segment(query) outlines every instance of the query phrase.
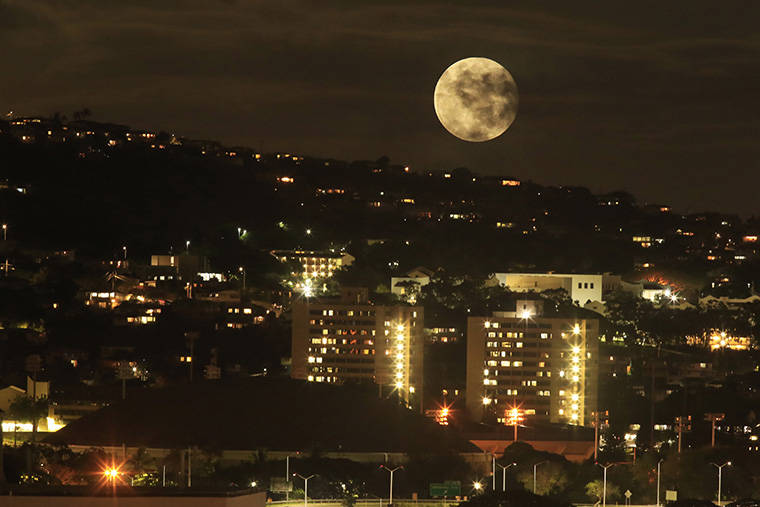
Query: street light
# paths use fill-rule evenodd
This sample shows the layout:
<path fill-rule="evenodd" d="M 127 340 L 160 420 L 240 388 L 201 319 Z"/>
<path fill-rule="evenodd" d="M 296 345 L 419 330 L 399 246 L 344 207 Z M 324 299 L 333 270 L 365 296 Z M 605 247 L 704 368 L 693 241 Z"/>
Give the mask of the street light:
<path fill-rule="evenodd" d="M 389 496 L 389 504 L 391 504 L 392 506 L 393 500 L 393 476 L 394 472 L 400 469 L 403 469 L 403 466 L 399 466 L 395 468 L 391 469 L 385 466 L 386 465 L 381 465 L 380 468 L 382 468 L 386 470 L 390 473 Z"/>
<path fill-rule="evenodd" d="M 615 463 L 606 465 L 597 464 L 604 469 L 603 478 L 603 500 L 602 507 L 606 507 L 606 490 L 607 472 L 608 468 L 610 468 L 615 465 L 613 464 Z"/>
<path fill-rule="evenodd" d="M 503 472 L 502 491 L 506 491 L 506 470 L 512 466 L 516 466 L 518 464 L 516 463 L 512 463 L 505 466 L 497 463 L 495 464 L 501 468 Z M 495 486 L 494 489 L 495 491 Z"/>
<path fill-rule="evenodd" d="M 482 489 L 482 485 L 479 481 L 475 481 L 473 484 L 473 488 L 477 491 L 479 491 Z"/>
<path fill-rule="evenodd" d="M 721 497 L 722 475 L 722 468 L 726 466 L 730 466 L 732 463 L 729 461 L 721 465 L 719 465 L 714 463 L 710 463 L 718 469 L 718 483 L 717 498 L 717 502 L 720 507 L 721 503 Z"/>
<path fill-rule="evenodd" d="M 660 505 L 660 484 L 661 468 L 661 464 L 664 460 L 665 459 L 660 459 L 657 464 L 657 487 L 656 498 L 657 506 L 659 507 Z"/>
<path fill-rule="evenodd" d="M 304 480 L 304 507 L 308 507 L 308 480 L 316 476 L 316 474 L 309 475 L 308 477 L 305 477 L 299 474 L 295 473 L 294 472 L 293 476 L 296 476 Z"/>
<path fill-rule="evenodd" d="M 542 464 L 546 463 L 548 461 L 543 461 L 533 465 L 533 491 L 534 495 L 536 494 L 537 484 L 537 479 L 536 481 L 537 475 L 537 467 Z"/>

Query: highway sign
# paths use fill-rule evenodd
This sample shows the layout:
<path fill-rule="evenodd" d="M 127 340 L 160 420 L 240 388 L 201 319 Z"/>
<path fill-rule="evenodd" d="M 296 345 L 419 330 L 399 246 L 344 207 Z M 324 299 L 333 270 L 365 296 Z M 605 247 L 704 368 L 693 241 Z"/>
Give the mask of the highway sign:
<path fill-rule="evenodd" d="M 460 481 L 446 481 L 442 483 L 430 483 L 430 496 L 434 498 L 439 497 L 448 497 L 452 498 L 461 495 L 461 485 Z"/>

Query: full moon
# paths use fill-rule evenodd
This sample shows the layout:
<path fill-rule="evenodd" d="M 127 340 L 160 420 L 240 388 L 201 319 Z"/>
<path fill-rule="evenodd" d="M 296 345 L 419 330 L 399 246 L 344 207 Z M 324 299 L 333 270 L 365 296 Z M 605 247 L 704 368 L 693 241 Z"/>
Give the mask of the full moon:
<path fill-rule="evenodd" d="M 510 73 L 498 63 L 490 59 L 482 57 L 470 57 L 454 63 L 443 72 L 436 85 L 434 95 L 434 107 L 441 124 L 453 135 L 465 141 L 478 142 L 489 141 L 503 134 L 516 118 L 518 104 L 518 92 L 516 83 Z"/>

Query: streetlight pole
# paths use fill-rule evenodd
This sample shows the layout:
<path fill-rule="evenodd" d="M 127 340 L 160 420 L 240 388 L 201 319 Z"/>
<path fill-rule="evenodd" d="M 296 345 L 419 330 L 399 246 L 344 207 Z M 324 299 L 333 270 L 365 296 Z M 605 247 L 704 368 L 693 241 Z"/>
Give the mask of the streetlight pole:
<path fill-rule="evenodd" d="M 656 503 L 658 507 L 660 506 L 660 487 L 661 467 L 661 463 L 665 460 L 661 459 L 660 459 L 657 464 L 657 480 Z"/>
<path fill-rule="evenodd" d="M 492 490 L 496 492 L 496 459 L 495 455 L 492 455 Z"/>
<path fill-rule="evenodd" d="M 537 486 L 537 467 L 542 464 L 546 463 L 546 461 L 542 461 L 533 465 L 533 491 L 534 495 L 536 494 Z"/>
<path fill-rule="evenodd" d="M 296 473 L 297 474 L 292 474 L 304 480 L 304 507 L 308 507 L 308 480 L 314 477 L 317 474 L 313 474 L 306 477 Z"/>
<path fill-rule="evenodd" d="M 6 242 L 7 240 L 7 231 L 8 227 L 6 223 L 2 224 L 3 237 L 3 241 Z M 8 269 L 9 271 L 7 252 L 6 253 L 6 258 L 4 264 L 4 269 L 5 275 L 7 278 L 8 274 Z"/>
<path fill-rule="evenodd" d="M 604 465 L 598 464 L 599 466 L 603 468 L 604 472 L 603 473 L 603 492 L 602 507 L 606 507 L 606 490 L 607 472 L 608 468 L 614 466 L 614 462 L 613 464 Z"/>
<path fill-rule="evenodd" d="M 287 455 L 286 458 L 286 486 L 285 484 L 286 492 L 286 501 L 289 501 L 289 486 L 288 482 L 290 481 L 289 462 L 289 455 Z"/>
<path fill-rule="evenodd" d="M 509 467 L 514 466 L 516 466 L 516 463 L 512 463 L 505 466 L 496 463 L 496 466 L 498 466 L 502 469 L 503 473 L 502 487 L 502 491 L 506 491 L 506 471 Z"/>
<path fill-rule="evenodd" d="M 718 469 L 718 480 L 717 501 L 719 507 L 721 504 L 721 498 L 722 476 L 722 468 L 726 466 L 730 466 L 732 461 L 729 461 L 721 465 L 719 465 L 714 463 L 710 463 Z"/>
<path fill-rule="evenodd" d="M 381 465 L 381 469 L 382 468 L 386 470 L 390 473 L 389 496 L 389 504 L 392 505 L 393 501 L 393 476 L 394 472 L 398 470 L 403 468 L 403 466 L 399 466 L 395 468 L 391 469 L 385 466 L 386 465 Z"/>

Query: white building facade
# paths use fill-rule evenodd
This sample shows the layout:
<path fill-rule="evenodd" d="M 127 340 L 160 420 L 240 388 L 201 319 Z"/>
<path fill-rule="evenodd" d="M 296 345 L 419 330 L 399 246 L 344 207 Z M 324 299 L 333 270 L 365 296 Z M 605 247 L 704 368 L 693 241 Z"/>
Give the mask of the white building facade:
<path fill-rule="evenodd" d="M 575 304 L 583 306 L 589 302 L 602 301 L 603 275 L 599 274 L 569 274 L 547 273 L 495 273 L 494 276 L 499 284 L 515 292 L 541 292 L 554 289 L 564 289 Z"/>

